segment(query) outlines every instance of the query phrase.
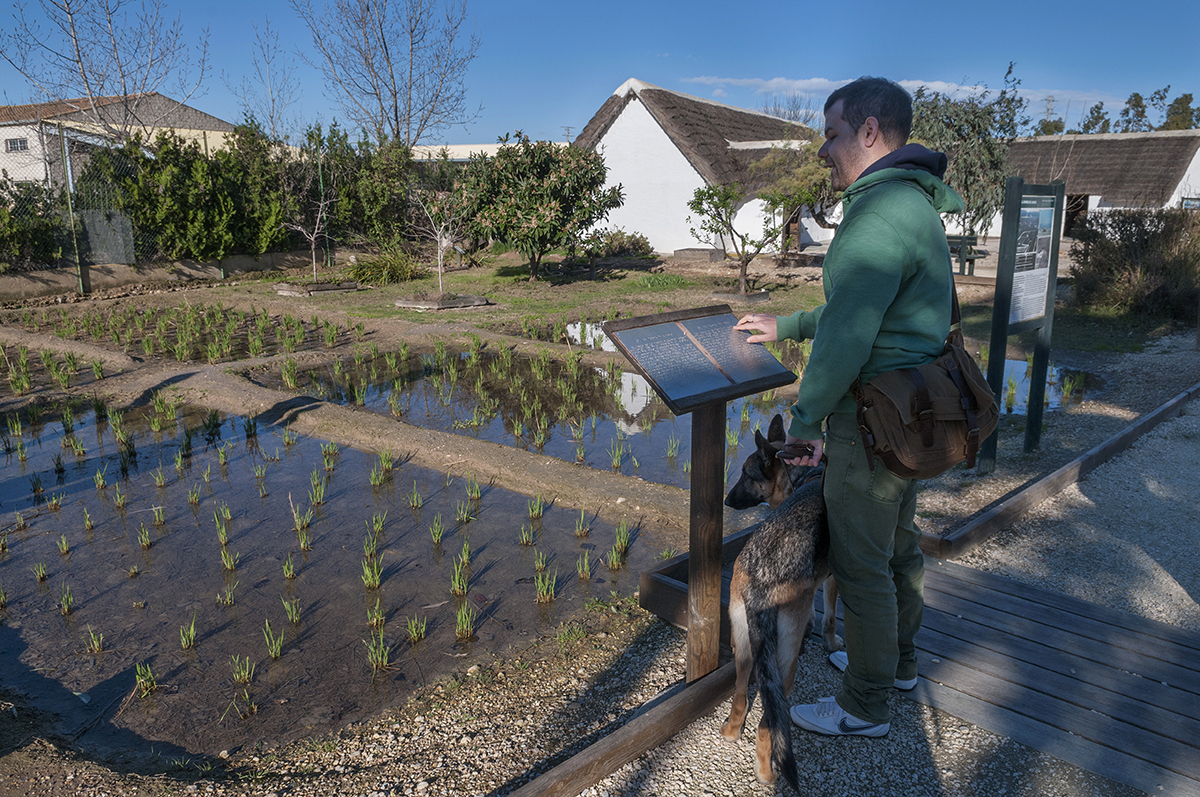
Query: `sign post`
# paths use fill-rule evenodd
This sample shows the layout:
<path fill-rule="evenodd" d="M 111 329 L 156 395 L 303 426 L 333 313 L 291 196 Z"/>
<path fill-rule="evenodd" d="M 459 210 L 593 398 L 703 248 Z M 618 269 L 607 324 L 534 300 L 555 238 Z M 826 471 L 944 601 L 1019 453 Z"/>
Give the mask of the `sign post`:
<path fill-rule="evenodd" d="M 709 307 L 603 323 L 602 329 L 676 415 L 692 413 L 691 451 L 692 459 L 689 534 L 688 639 L 686 680 L 690 683 L 717 669 L 719 652 L 723 519 L 726 403 L 730 400 L 792 383 L 796 377 L 763 346 L 746 342 L 747 333 L 733 330 L 736 320 L 728 305 Z"/>
<path fill-rule="evenodd" d="M 1003 406 L 1004 376 L 1008 336 L 1037 329 L 1027 405 L 1024 451 L 1029 454 L 1039 444 L 1050 350 L 1059 248 L 1064 207 L 1065 185 L 1062 181 L 1046 185 L 1027 185 L 1020 177 L 1009 177 L 1006 186 L 987 376 L 998 406 Z M 976 471 L 984 475 L 995 469 L 998 429 L 982 444 Z"/>

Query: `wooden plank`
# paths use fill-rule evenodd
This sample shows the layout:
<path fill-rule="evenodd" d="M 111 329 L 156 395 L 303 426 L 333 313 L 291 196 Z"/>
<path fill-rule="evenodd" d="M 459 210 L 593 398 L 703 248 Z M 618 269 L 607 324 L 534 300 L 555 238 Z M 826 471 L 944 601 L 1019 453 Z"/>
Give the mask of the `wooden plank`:
<path fill-rule="evenodd" d="M 1082 661 L 1089 661 L 1112 667 L 1126 669 L 1142 677 L 1168 683 L 1173 687 L 1200 695 L 1200 674 L 1187 665 L 1140 655 L 1136 652 L 1113 645 L 1109 641 L 1060 630 L 1053 638 L 1056 643 Z M 946 596 L 936 608 L 950 617 L 965 617 L 977 626 L 970 633 L 985 634 L 989 631 L 1033 639 L 1041 638 L 1045 627 L 1032 620 L 1010 614 L 974 602 Z M 930 616 L 930 623 L 938 623 L 940 618 Z"/>
<path fill-rule="evenodd" d="M 1046 589 L 1026 584 L 1005 576 L 981 571 L 946 560 L 933 560 L 926 563 L 927 584 L 943 578 L 951 578 L 971 584 L 995 594 L 1011 595 L 1041 606 L 1048 606 L 1102 622 L 1112 627 L 1159 639 L 1200 652 L 1200 634 L 1125 611 L 1084 601 Z"/>
<path fill-rule="evenodd" d="M 1167 794 L 1180 797 L 1200 797 L 1200 783 L 1154 764 L 1126 754 L 1121 750 L 1100 747 L 1089 741 L 1068 732 L 1056 729 L 1040 721 L 960 692 L 953 687 L 921 679 L 917 689 L 902 695 L 909 699 L 935 708 L 979 727 L 1055 757 L 1086 770 L 1151 794 Z"/>
<path fill-rule="evenodd" d="M 1093 469 L 1127 448 L 1138 438 L 1159 424 L 1180 414 L 1186 404 L 1200 393 L 1200 383 L 1197 383 L 1149 414 L 1145 415 L 1122 431 L 1050 474 L 1006 499 L 996 506 L 945 536 L 923 534 L 921 545 L 926 552 L 939 558 L 953 558 L 963 554 L 1014 521 L 1029 509 L 1073 484 Z"/>
<path fill-rule="evenodd" d="M 691 481 L 688 604 L 687 682 L 691 683 L 713 671 L 718 667 L 721 616 L 720 593 L 721 556 L 723 523 L 725 402 L 721 401 L 702 405 L 693 411 L 691 438 L 692 468 Z"/>
<path fill-rule="evenodd" d="M 951 660 L 940 658 L 936 661 L 922 662 L 923 676 L 929 680 L 950 685 L 956 690 L 1011 711 L 1039 720 L 1050 726 L 1073 733 L 1111 750 L 1118 750 L 1194 779 L 1200 777 L 1200 758 L 1194 747 L 1157 734 L 1153 734 L 1087 709 L 1078 707 L 1037 692 L 1013 688 L 1012 684 Z"/>
<path fill-rule="evenodd" d="M 672 697 L 635 718 L 604 738 L 539 777 L 510 793 L 510 797 L 571 797 L 594 785 L 626 764 L 669 739 L 696 719 L 710 712 L 732 693 L 736 674 L 734 662 L 729 662 Z"/>
<path fill-rule="evenodd" d="M 973 644 L 969 641 L 933 629 L 922 628 L 918 648 L 932 656 L 955 661 L 1029 690 L 1043 693 L 1084 709 L 1094 711 L 1148 731 L 1154 732 L 1193 746 L 1200 747 L 1200 720 L 1195 719 L 1195 714 L 1178 702 L 1172 704 L 1170 688 L 1151 683 L 1164 701 L 1153 703 L 1139 698 L 1136 688 L 1125 691 L 1089 681 L 1087 672 L 1067 667 L 1044 667 L 1037 663 Z M 1126 674 L 1125 683 L 1145 680 Z"/>

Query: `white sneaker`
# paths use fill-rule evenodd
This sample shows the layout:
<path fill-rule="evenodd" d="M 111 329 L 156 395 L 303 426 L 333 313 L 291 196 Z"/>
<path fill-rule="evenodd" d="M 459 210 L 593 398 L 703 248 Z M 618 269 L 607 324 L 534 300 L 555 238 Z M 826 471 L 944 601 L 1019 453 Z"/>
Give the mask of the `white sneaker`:
<path fill-rule="evenodd" d="M 848 658 L 845 650 L 832 652 L 828 658 L 831 664 L 840 671 L 844 672 L 848 665 Z M 915 688 L 918 679 L 914 677 L 910 679 L 895 679 L 894 684 L 894 688 L 901 691 L 910 691 Z"/>
<path fill-rule="evenodd" d="M 845 712 L 833 697 L 819 698 L 818 703 L 794 705 L 790 710 L 791 719 L 798 726 L 806 730 L 829 736 L 853 736 L 882 737 L 890 731 L 890 723 L 872 723 L 861 720 Z"/>

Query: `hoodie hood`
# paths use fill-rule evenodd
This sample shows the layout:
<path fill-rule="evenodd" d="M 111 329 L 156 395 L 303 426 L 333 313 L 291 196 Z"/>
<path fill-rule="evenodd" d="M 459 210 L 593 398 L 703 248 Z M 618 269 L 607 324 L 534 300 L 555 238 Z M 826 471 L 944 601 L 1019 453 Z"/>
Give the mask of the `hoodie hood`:
<path fill-rule="evenodd" d="M 949 163 L 946 154 L 932 151 L 918 144 L 907 144 L 883 157 L 868 167 L 844 193 L 843 200 L 849 200 L 857 193 L 877 183 L 892 180 L 899 180 L 913 183 L 927 194 L 937 212 L 953 214 L 963 212 L 964 204 L 960 196 L 941 180 Z"/>

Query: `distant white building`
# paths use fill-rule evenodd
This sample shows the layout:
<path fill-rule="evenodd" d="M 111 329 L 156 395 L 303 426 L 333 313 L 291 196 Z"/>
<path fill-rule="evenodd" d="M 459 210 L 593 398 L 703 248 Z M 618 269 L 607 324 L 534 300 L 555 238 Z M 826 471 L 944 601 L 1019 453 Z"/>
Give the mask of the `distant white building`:
<path fill-rule="evenodd" d="M 690 234 L 687 203 L 702 186 L 738 183 L 750 197 L 739 211 L 735 224 L 737 230 L 760 236 L 764 219 L 764 203 L 753 196 L 763 185 L 762 178 L 751 171 L 750 166 L 775 147 L 805 146 L 817 136 L 808 128 L 775 117 L 664 89 L 633 78 L 625 82 L 610 96 L 572 144 L 602 153 L 608 170 L 608 185 L 623 185 L 625 205 L 609 214 L 608 224 L 645 235 L 658 253 L 706 245 Z M 821 228 L 806 215 L 798 232 L 801 244 L 832 239 L 833 231 Z"/>

